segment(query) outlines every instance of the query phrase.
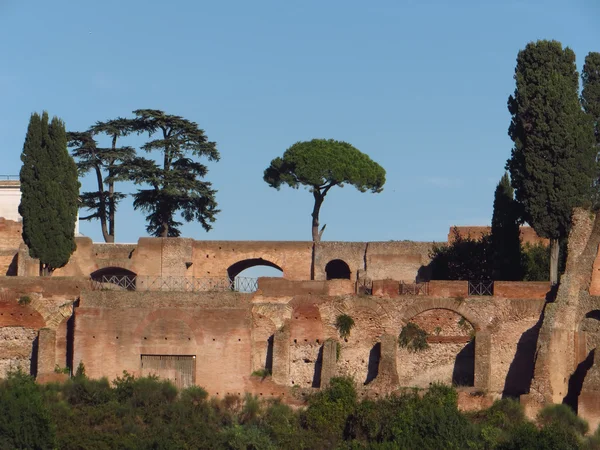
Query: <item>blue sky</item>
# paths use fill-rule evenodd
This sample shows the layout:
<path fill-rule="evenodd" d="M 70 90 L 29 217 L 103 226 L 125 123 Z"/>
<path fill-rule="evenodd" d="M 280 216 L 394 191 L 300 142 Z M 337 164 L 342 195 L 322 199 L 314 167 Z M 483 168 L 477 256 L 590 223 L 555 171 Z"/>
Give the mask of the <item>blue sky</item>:
<path fill-rule="evenodd" d="M 322 208 L 321 223 L 327 223 L 324 240 L 375 241 L 397 240 L 444 241 L 451 225 L 484 225 L 490 223 L 494 188 L 501 176 L 513 142 L 506 136 L 510 118 L 505 103 L 514 89 L 513 75 L 517 52 L 534 39 L 556 39 L 575 50 L 580 68 L 588 51 L 600 51 L 600 6 L 592 0 L 555 1 L 409 0 L 349 1 L 203 1 L 107 0 L 100 2 L 0 0 L 0 149 L 1 173 L 18 174 L 23 141 L 30 113 L 45 110 L 64 119 L 70 131 L 83 130 L 97 121 L 128 115 L 137 108 L 159 109 L 196 121 L 221 152 L 221 162 L 209 164 L 208 180 L 213 182 L 221 212 L 209 234 L 196 223 L 184 225 L 183 235 L 197 239 L 232 240 L 309 240 L 312 197 L 306 190 L 273 190 L 261 178 L 268 163 L 295 142 L 322 137 L 348 141 L 386 168 L 388 181 L 382 194 L 361 193 L 348 186 L 331 190 Z M 117 215 L 117 242 L 134 242 L 146 233 L 144 217 L 125 199 Z M 81 232 L 100 242 L 99 223 L 82 221 Z M 93 188 L 93 179 L 84 179 L 82 190 Z M 134 137 L 126 142 L 136 146 L 143 141 Z"/>

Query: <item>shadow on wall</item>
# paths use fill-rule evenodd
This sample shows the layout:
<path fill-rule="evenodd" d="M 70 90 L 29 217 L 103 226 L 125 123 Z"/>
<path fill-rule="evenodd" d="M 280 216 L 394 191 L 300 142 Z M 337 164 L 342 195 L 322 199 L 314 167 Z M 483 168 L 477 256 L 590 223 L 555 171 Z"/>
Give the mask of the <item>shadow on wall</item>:
<path fill-rule="evenodd" d="M 32 343 L 32 350 L 30 366 L 30 375 L 34 377 L 37 377 L 38 367 L 38 357 L 39 351 L 38 353 L 39 345 L 39 336 L 40 335 L 36 336 Z"/>
<path fill-rule="evenodd" d="M 563 399 L 563 403 L 569 406 L 576 414 L 578 411 L 578 398 L 581 392 L 585 378 L 589 370 L 593 366 L 595 354 L 595 348 L 589 352 L 589 353 L 585 360 L 579 363 L 575 371 L 569 379 L 567 395 Z"/>
<path fill-rule="evenodd" d="M 314 388 L 320 388 L 321 386 L 321 375 L 323 360 L 323 345 L 321 345 L 318 354 L 316 362 L 315 360 L 315 365 L 312 386 Z"/>
<path fill-rule="evenodd" d="M 11 261 L 11 262 L 8 267 L 5 275 L 8 276 L 17 276 L 18 274 L 18 254 L 15 254 Z"/>
<path fill-rule="evenodd" d="M 273 351 L 274 339 L 274 335 L 272 335 L 268 338 L 267 343 L 267 350 L 265 364 L 265 369 L 270 373 L 274 372 L 273 371 Z"/>
<path fill-rule="evenodd" d="M 474 386 L 475 356 L 475 339 L 472 339 L 456 356 L 452 376 L 452 386 Z"/>
<path fill-rule="evenodd" d="M 368 384 L 377 378 L 378 375 L 379 363 L 381 355 L 381 343 L 376 343 L 370 351 L 369 355 L 367 376 L 364 385 Z"/>
<path fill-rule="evenodd" d="M 535 325 L 524 332 L 521 336 L 517 344 L 515 355 L 509 367 L 505 381 L 502 398 L 517 398 L 521 395 L 529 393 L 534 374 L 536 358 L 537 346 L 540 331 L 544 318 L 544 311 L 543 311 Z"/>

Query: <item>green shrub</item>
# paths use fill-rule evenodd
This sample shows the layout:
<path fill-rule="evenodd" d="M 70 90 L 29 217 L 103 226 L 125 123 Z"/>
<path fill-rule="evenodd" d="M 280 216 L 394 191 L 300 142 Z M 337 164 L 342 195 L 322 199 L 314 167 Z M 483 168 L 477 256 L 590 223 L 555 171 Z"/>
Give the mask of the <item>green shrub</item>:
<path fill-rule="evenodd" d="M 271 371 L 269 369 L 263 368 L 264 369 L 259 369 L 252 372 L 251 376 L 259 377 L 264 379 L 265 378 L 271 375 Z"/>
<path fill-rule="evenodd" d="M 55 426 L 52 422 L 49 412 L 45 404 L 39 387 L 32 377 L 19 370 L 8 374 L 7 379 L 0 384 L 0 448 L 5 449 L 51 449 L 55 448 Z"/>
<path fill-rule="evenodd" d="M 538 413 L 537 420 L 540 425 L 544 426 L 555 425 L 572 431 L 581 435 L 585 435 L 590 427 L 587 422 L 576 415 L 574 411 L 568 406 L 564 404 L 555 404 L 546 406 Z"/>
<path fill-rule="evenodd" d="M 22 296 L 18 299 L 18 304 L 22 306 L 25 306 L 31 303 L 32 300 L 30 296 L 26 295 Z"/>
<path fill-rule="evenodd" d="M 354 320 L 350 316 L 346 314 L 341 315 L 337 316 L 335 325 L 340 335 L 343 339 L 347 339 L 350 335 L 351 330 L 355 324 Z"/>
<path fill-rule="evenodd" d="M 403 327 L 399 336 L 398 341 L 400 347 L 406 348 L 411 352 L 417 352 L 425 350 L 429 348 L 429 344 L 427 342 L 427 332 L 414 323 L 410 322 L 405 326 Z"/>
<path fill-rule="evenodd" d="M 70 374 L 70 369 L 67 367 L 62 368 L 57 364 L 56 363 L 54 370 L 55 373 L 66 374 Z"/>

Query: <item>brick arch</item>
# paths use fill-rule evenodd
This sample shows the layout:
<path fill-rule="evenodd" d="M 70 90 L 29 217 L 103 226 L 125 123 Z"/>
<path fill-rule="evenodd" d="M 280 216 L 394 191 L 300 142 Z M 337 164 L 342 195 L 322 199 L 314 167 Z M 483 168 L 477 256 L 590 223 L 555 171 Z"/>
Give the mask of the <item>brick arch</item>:
<path fill-rule="evenodd" d="M 230 265 L 227 269 L 227 274 L 230 280 L 233 280 L 237 276 L 243 271 L 249 268 L 257 266 L 265 266 L 274 268 L 280 270 L 284 275 L 284 271 L 282 263 L 276 258 L 272 258 L 266 259 L 262 257 L 251 257 L 244 259 L 240 260 Z"/>
<path fill-rule="evenodd" d="M 33 298 L 29 306 L 40 314 L 45 323 L 45 328 L 56 330 L 63 321 L 64 320 L 69 318 L 73 313 L 73 303 L 78 300 L 76 298 L 71 302 L 67 302 L 58 307 L 50 305 L 43 301 L 41 296 L 38 298 Z"/>
<path fill-rule="evenodd" d="M 481 330 L 483 328 L 481 321 L 473 311 L 462 302 L 447 298 L 436 298 L 417 302 L 410 306 L 400 311 L 400 318 L 405 324 L 414 317 L 426 311 L 434 309 L 446 309 L 462 316 L 472 325 L 476 332 Z"/>

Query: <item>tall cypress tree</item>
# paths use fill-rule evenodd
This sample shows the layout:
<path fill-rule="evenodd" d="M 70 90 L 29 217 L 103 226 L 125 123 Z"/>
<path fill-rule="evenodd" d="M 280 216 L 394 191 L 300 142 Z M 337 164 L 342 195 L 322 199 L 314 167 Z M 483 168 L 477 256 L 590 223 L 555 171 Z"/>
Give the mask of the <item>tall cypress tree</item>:
<path fill-rule="evenodd" d="M 512 281 L 521 280 L 523 276 L 523 272 L 521 258 L 521 247 L 518 206 L 514 199 L 514 191 L 511 185 L 508 173 L 505 173 L 496 187 L 494 198 L 491 232 L 492 259 L 493 269 L 492 275 L 495 280 L 501 280 Z"/>
<path fill-rule="evenodd" d="M 49 124 L 48 114 L 44 112 L 41 116 L 35 112 L 31 117 L 21 157 L 23 164 L 20 174 L 22 196 L 19 211 L 23 219 L 23 239 L 29 248 L 29 255 L 40 260 L 40 275 L 49 275 L 57 268 L 63 267 L 69 260 L 70 256 L 76 248 L 74 233 L 78 207 L 79 183 L 75 163 L 67 151 L 67 136 L 64 123 L 55 116 Z"/>
<path fill-rule="evenodd" d="M 540 236 L 550 239 L 551 260 L 550 269 L 550 282 L 558 282 L 559 239 L 567 237 L 570 227 L 573 207 L 589 205 L 591 199 L 593 179 L 596 174 L 595 152 L 593 126 L 581 107 L 578 93 L 579 77 L 576 69 L 574 52 L 555 41 L 538 41 L 529 44 L 518 54 L 515 72 L 516 88 L 514 94 L 509 98 L 508 107 L 512 117 L 508 133 L 514 143 L 511 156 L 507 163 L 517 200 L 522 205 L 523 219 L 531 225 Z"/>
<path fill-rule="evenodd" d="M 600 53 L 594 52 L 590 52 L 586 57 L 582 73 L 582 88 L 581 102 L 585 111 L 589 116 L 593 123 L 596 140 L 596 156 L 597 162 L 600 158 Z M 595 178 L 593 197 L 593 203 L 596 208 L 600 207 L 600 167 L 597 167 L 597 172 Z"/>

